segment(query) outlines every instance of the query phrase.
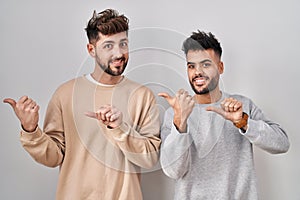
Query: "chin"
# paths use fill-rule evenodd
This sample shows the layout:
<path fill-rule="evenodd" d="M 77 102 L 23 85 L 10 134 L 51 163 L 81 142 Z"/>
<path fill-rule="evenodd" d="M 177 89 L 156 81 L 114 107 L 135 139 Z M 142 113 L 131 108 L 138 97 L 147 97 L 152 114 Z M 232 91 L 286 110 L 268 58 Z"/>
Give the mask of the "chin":
<path fill-rule="evenodd" d="M 194 87 L 193 89 L 194 91 L 197 95 L 201 95 L 208 94 L 210 91 L 206 88 L 199 89 L 201 88 L 198 89 Z"/>

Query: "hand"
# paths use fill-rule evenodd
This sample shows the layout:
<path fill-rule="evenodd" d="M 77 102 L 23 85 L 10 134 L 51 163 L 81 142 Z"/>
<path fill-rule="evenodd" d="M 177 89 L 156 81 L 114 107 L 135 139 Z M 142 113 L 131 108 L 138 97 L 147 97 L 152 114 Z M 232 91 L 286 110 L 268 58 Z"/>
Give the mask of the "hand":
<path fill-rule="evenodd" d="M 160 96 L 166 99 L 170 106 L 173 108 L 174 112 L 174 118 L 173 120 L 175 125 L 179 132 L 186 132 L 187 126 L 187 120 L 189 116 L 193 109 L 195 102 L 193 98 L 188 94 L 188 92 L 182 89 L 180 89 L 176 94 L 176 96 L 174 97 L 169 96 L 169 94 L 165 93 L 159 93 L 158 96 Z"/>
<path fill-rule="evenodd" d="M 224 117 L 224 118 L 233 122 L 233 123 L 237 123 L 238 122 L 242 119 L 243 114 L 242 103 L 237 100 L 233 98 L 225 98 L 221 103 L 221 108 L 215 107 L 210 106 L 205 109 L 208 111 L 212 111 L 217 113 Z"/>
<path fill-rule="evenodd" d="M 38 110 L 39 112 L 39 107 L 36 103 L 36 102 L 26 96 L 22 96 L 17 102 L 13 99 L 9 98 L 4 99 L 3 102 L 6 103 L 10 104 L 19 120 L 20 120 L 22 126 L 25 131 L 29 132 L 33 132 L 36 128 L 38 124 L 39 119 L 39 115 Z"/>
<path fill-rule="evenodd" d="M 98 111 L 94 112 L 86 112 L 85 115 L 89 117 L 94 118 L 103 122 L 107 127 L 114 128 L 119 127 L 123 121 L 123 119 L 122 112 L 116 108 L 110 105 L 103 105 L 105 106 L 101 106 Z"/>

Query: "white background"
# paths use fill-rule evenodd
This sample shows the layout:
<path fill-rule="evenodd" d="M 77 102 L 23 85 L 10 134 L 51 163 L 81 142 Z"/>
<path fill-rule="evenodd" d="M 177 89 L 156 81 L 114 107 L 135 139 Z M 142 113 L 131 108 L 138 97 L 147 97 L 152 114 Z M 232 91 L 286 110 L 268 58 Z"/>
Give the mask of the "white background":
<path fill-rule="evenodd" d="M 25 1 L 9 0 L 1 0 L 0 5 L 0 73 L 1 79 L 0 90 L 1 100 L 7 97 L 18 98 L 25 94 L 35 99 L 41 107 L 40 114 L 40 126 L 42 126 L 45 111 L 49 100 L 53 92 L 61 83 L 85 73 L 89 73 L 93 68 L 93 62 L 89 59 L 86 49 L 87 40 L 84 29 L 94 9 L 100 11 L 106 8 L 113 8 L 126 15 L 130 20 L 130 60 L 126 73 L 130 78 L 149 86 L 156 92 L 163 90 L 174 92 L 181 87 L 190 90 L 186 77 L 185 63 L 180 50 L 183 39 L 197 29 L 213 32 L 220 41 L 224 51 L 223 58 L 225 69 L 222 79 L 222 89 L 229 93 L 238 93 L 250 97 L 269 117 L 283 126 L 288 133 L 291 144 L 289 153 L 274 156 L 255 148 L 255 161 L 259 182 L 259 188 L 262 200 L 300 200 L 300 165 L 299 106 L 299 57 L 300 31 L 299 18 L 300 2 L 295 0 L 263 0 L 243 1 L 234 0 L 220 1 L 216 0 L 208 1 L 199 0 L 191 1 L 118 1 L 114 0 L 106 1 L 53 0 L 47 1 L 29 0 Z M 21 146 L 19 140 L 19 123 L 8 105 L 0 103 L 1 124 L 0 157 L 0 199 L 50 200 L 54 199 L 59 168 L 52 169 L 36 163 Z M 165 177 L 160 170 L 143 174 L 143 188 L 145 200 L 172 200 L 173 190 L 173 181 Z M 166 106 L 163 101 L 158 99 L 160 105 Z"/>

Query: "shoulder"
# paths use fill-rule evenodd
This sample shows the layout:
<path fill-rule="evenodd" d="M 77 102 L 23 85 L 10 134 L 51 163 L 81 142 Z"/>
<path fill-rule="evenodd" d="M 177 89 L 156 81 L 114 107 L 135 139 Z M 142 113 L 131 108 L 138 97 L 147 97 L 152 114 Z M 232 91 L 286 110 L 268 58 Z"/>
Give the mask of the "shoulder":
<path fill-rule="evenodd" d="M 76 78 L 69 80 L 65 82 L 58 86 L 57 90 L 56 88 L 55 94 L 63 94 L 68 91 L 72 91 L 73 88 L 77 78 L 75 79 Z"/>
<path fill-rule="evenodd" d="M 65 90 L 71 87 L 73 87 L 74 84 L 78 78 L 76 78 L 66 81 L 60 85 L 57 89 L 58 90 Z"/>
<path fill-rule="evenodd" d="M 244 110 L 246 111 L 244 112 L 250 113 L 251 110 L 252 112 L 252 110 L 257 108 L 257 107 L 254 102 L 250 98 L 240 94 L 231 94 L 228 96 L 236 99 L 241 102 L 242 102 Z"/>
<path fill-rule="evenodd" d="M 64 98 L 68 96 L 68 97 L 72 97 L 73 91 L 74 93 L 74 89 L 76 86 L 76 84 L 81 84 L 84 80 L 82 76 L 80 77 L 74 78 L 66 81 L 60 85 L 58 86 L 53 95 L 53 98 Z"/>
<path fill-rule="evenodd" d="M 237 99 L 239 101 L 244 102 L 242 103 L 252 102 L 252 100 L 250 98 L 240 94 L 228 94 L 228 97 L 231 97 Z"/>

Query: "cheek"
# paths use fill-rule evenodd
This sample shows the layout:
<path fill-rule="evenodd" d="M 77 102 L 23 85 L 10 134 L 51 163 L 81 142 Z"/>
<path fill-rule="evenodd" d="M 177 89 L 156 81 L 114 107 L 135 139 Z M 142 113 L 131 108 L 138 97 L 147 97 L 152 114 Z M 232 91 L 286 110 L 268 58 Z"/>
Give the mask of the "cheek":
<path fill-rule="evenodd" d="M 98 60 L 99 60 L 103 62 L 105 62 L 109 60 L 110 58 L 110 56 L 107 52 L 103 51 L 97 51 L 97 55 L 96 53 Z"/>
<path fill-rule="evenodd" d="M 219 71 L 215 69 L 214 70 L 208 71 L 207 74 L 210 78 L 215 78 L 219 76 Z"/>
<path fill-rule="evenodd" d="M 188 78 L 191 80 L 194 74 L 193 70 L 189 69 L 187 71 Z"/>
<path fill-rule="evenodd" d="M 129 53 L 127 52 L 123 54 L 126 60 L 129 58 Z"/>

